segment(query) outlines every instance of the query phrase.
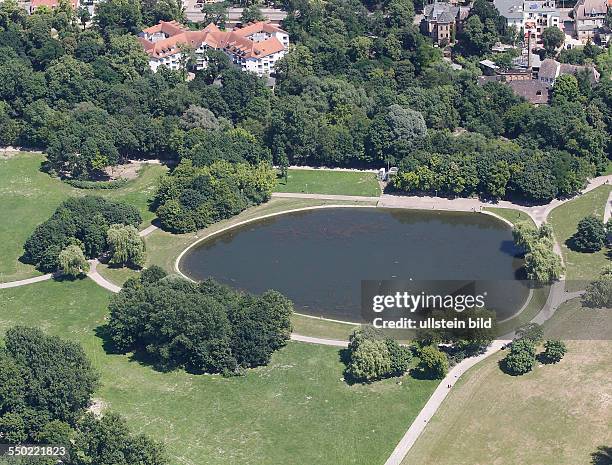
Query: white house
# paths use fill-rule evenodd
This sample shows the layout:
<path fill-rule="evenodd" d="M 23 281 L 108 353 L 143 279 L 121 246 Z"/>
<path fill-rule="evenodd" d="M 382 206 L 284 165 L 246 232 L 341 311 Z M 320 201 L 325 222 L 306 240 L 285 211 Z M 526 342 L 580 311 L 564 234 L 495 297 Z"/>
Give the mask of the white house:
<path fill-rule="evenodd" d="M 560 19 L 560 14 L 557 8 L 554 0 L 533 0 L 529 1 L 521 0 L 494 0 L 494 5 L 499 11 L 501 16 L 505 18 L 508 26 L 514 26 L 519 31 L 523 30 L 525 41 L 530 33 L 536 44 L 541 45 L 541 35 L 544 29 L 555 26 L 561 28 Z"/>

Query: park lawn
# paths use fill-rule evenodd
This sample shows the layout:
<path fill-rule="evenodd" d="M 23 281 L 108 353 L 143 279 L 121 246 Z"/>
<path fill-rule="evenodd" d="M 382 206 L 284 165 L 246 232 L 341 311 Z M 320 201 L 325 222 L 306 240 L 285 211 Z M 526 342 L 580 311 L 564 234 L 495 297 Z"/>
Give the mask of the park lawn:
<path fill-rule="evenodd" d="M 360 326 L 351 324 L 340 323 L 302 315 L 295 314 L 292 316 L 293 332 L 302 335 L 329 339 L 348 340 L 349 336 Z"/>
<path fill-rule="evenodd" d="M 537 366 L 533 372 L 515 377 L 502 373 L 497 364 L 504 355 L 503 351 L 488 358 L 468 371 L 456 384 L 402 463 L 407 465 L 571 465 L 591 463 L 591 455 L 600 446 L 609 446 L 612 442 L 612 379 L 609 375 L 612 370 L 612 340 L 581 340 L 567 341 L 568 352 L 563 360 L 555 365 Z M 602 316 L 581 308 L 577 300 L 565 304 L 557 312 L 566 319 L 571 314 L 580 313 L 579 320 L 595 316 L 596 322 Z M 551 324 L 558 327 L 554 315 Z"/>
<path fill-rule="evenodd" d="M 604 175 L 611 175 L 612 173 L 612 161 L 610 160 L 609 160 L 605 171 L 601 174 Z"/>
<path fill-rule="evenodd" d="M 319 169 L 315 170 L 305 169 L 290 169 L 288 172 L 288 178 L 286 182 L 284 178 L 279 178 L 275 191 L 277 192 L 340 195 L 365 196 L 380 196 L 381 192 L 375 173 L 366 172 L 328 170 Z"/>
<path fill-rule="evenodd" d="M 571 250 L 566 243 L 576 231 L 578 222 L 583 218 L 592 214 L 602 218 L 607 200 L 612 187 L 608 185 L 603 185 L 574 200 L 561 205 L 553 210 L 548 217 L 553 228 L 556 240 L 561 247 L 566 269 L 566 289 L 572 291 L 584 289 L 586 285 L 585 281 L 590 281 L 597 277 L 604 266 L 611 262 L 607 257 L 608 249 L 606 248 L 594 253 L 584 253 Z"/>
<path fill-rule="evenodd" d="M 528 214 L 522 211 L 509 208 L 485 207 L 484 210 L 489 211 L 507 220 L 515 225 L 522 222 L 526 222 L 534 226 L 535 226 L 534 222 Z"/>
<path fill-rule="evenodd" d="M 165 172 L 166 168 L 159 165 L 145 165 L 141 171 L 139 177 L 119 189 L 99 190 L 76 189 L 39 170 L 44 159 L 43 155 L 32 153 L 19 153 L 8 157 L 0 158 L 0 215 L 4 219 L 0 224 L 0 282 L 8 282 L 38 275 L 33 266 L 24 264 L 18 261 L 23 252 L 23 244 L 38 224 L 48 219 L 60 203 L 70 196 L 97 195 L 112 199 L 125 201 L 138 207 L 143 217 L 143 225 L 149 224 L 155 215 L 148 210 L 148 199 L 152 197 L 158 177 Z"/>
<path fill-rule="evenodd" d="M 134 430 L 147 433 L 166 444 L 173 464 L 331 464 L 382 464 L 436 387 L 438 381 L 425 381 L 404 377 L 400 385 L 397 378 L 368 385 L 347 385 L 342 378 L 343 367 L 337 348 L 292 342 L 273 355 L 270 365 L 251 370 L 244 377 L 226 378 L 219 376 L 193 375 L 180 371 L 161 373 L 124 355 L 109 355 L 104 352 L 101 339 L 96 336 L 96 330 L 105 320 L 108 293 L 88 279 L 74 282 L 49 281 L 0 291 L 0 334 L 13 324 L 37 325 L 46 331 L 81 343 L 101 377 L 102 384 L 95 396 L 109 407 L 125 416 Z"/>

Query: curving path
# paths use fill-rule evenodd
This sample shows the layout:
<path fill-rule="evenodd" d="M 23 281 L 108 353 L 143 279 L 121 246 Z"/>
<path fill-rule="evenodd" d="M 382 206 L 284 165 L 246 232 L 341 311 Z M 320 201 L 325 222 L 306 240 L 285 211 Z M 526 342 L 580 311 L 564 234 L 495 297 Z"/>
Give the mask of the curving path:
<path fill-rule="evenodd" d="M 54 273 L 49 273 L 44 275 L 25 279 L 21 280 L 4 283 L 0 283 L 0 289 L 4 289 L 16 287 L 48 280 L 54 277 Z"/>

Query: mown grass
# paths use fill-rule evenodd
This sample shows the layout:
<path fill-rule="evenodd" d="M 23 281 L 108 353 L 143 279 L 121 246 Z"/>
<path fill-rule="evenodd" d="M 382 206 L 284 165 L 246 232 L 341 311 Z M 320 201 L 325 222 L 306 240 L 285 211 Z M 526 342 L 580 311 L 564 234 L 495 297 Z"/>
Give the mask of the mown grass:
<path fill-rule="evenodd" d="M 41 154 L 27 153 L 19 153 L 6 158 L 0 158 L 0 216 L 4 219 L 0 223 L 0 282 L 12 281 L 40 274 L 31 266 L 17 261 L 23 252 L 23 244 L 38 224 L 45 222 L 62 201 L 71 196 L 97 195 L 116 200 L 122 200 L 138 207 L 143 217 L 143 225 L 149 224 L 154 217 L 153 213 L 148 210 L 148 202 L 154 193 L 157 180 L 167 168 L 157 165 L 145 165 L 141 171 L 139 177 L 119 189 L 99 190 L 87 190 L 74 188 L 39 170 L 44 159 Z"/>
<path fill-rule="evenodd" d="M 578 222 L 583 218 L 589 215 L 595 215 L 599 218 L 603 218 L 606 203 L 612 186 L 603 185 L 574 200 L 568 202 L 552 210 L 549 216 L 549 220 L 553 228 L 555 237 L 561 248 L 566 268 L 566 289 L 573 291 L 585 288 L 586 282 L 595 279 L 605 265 L 611 263 L 608 257 L 609 249 L 604 247 L 601 251 L 592 253 L 580 252 L 570 249 L 568 241 L 576 231 Z"/>
<path fill-rule="evenodd" d="M 89 280 L 73 282 L 46 282 L 0 291 L 0 334 L 13 324 L 32 325 L 82 344 L 101 377 L 102 384 L 95 396 L 126 417 L 136 431 L 145 432 L 166 443 L 173 464 L 352 464 L 370 465 L 384 462 L 407 427 L 418 413 L 437 385 L 437 381 L 416 380 L 408 377 L 387 380 L 367 385 L 348 385 L 343 380 L 343 366 L 337 348 L 292 342 L 275 354 L 269 366 L 250 370 L 246 376 L 234 378 L 204 375 L 193 375 L 180 371 L 161 373 L 135 361 L 128 355 L 108 355 L 103 349 L 103 342 L 96 334 L 96 328 L 105 322 L 108 293 Z"/>
<path fill-rule="evenodd" d="M 485 206 L 484 210 L 489 211 L 507 220 L 515 225 L 521 222 L 526 222 L 530 224 L 535 226 L 534 222 L 528 214 L 522 211 L 508 208 L 486 207 Z"/>
<path fill-rule="evenodd" d="M 375 173 L 365 172 L 356 172 L 332 170 L 324 170 L 290 169 L 288 172 L 288 180 L 279 177 L 276 192 L 323 194 L 350 195 L 359 196 L 378 196 L 381 194 L 379 185 Z"/>
<path fill-rule="evenodd" d="M 503 373 L 497 364 L 504 355 L 503 351 L 490 357 L 469 370 L 456 384 L 402 463 L 406 465 L 488 465 L 493 464 L 516 465 L 534 464 L 543 465 L 570 465 L 591 463 L 591 454 L 600 446 L 609 446 L 612 441 L 612 400 L 608 393 L 612 392 L 612 342 L 608 339 L 587 339 L 567 341 L 568 352 L 560 363 L 552 365 L 539 365 L 529 374 L 514 377 Z M 571 330 L 566 323 L 573 319 L 576 329 L 586 324 L 595 327 L 602 317 L 601 312 L 581 308 L 579 301 L 575 300 L 563 305 L 544 328 L 563 328 L 562 335 Z"/>

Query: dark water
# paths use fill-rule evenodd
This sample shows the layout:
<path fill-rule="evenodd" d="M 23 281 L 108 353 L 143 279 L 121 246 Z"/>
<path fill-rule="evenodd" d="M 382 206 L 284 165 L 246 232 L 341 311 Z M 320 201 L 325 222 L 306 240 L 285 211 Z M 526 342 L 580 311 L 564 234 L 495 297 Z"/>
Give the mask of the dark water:
<path fill-rule="evenodd" d="M 361 321 L 360 294 L 362 280 L 406 279 L 425 280 L 501 280 L 505 298 L 516 301 L 512 307 L 519 308 L 529 291 L 515 279 L 523 260 L 517 259 L 510 228 L 494 218 L 479 214 L 364 208 L 336 208 L 312 210 L 281 215 L 236 228 L 206 241 L 190 250 L 180 262 L 181 271 L 195 280 L 201 280 L 211 276 L 220 281 L 238 288 L 257 293 L 274 288 L 292 299 L 298 312 L 352 321 Z M 497 313 L 499 319 L 509 316 Z"/>

